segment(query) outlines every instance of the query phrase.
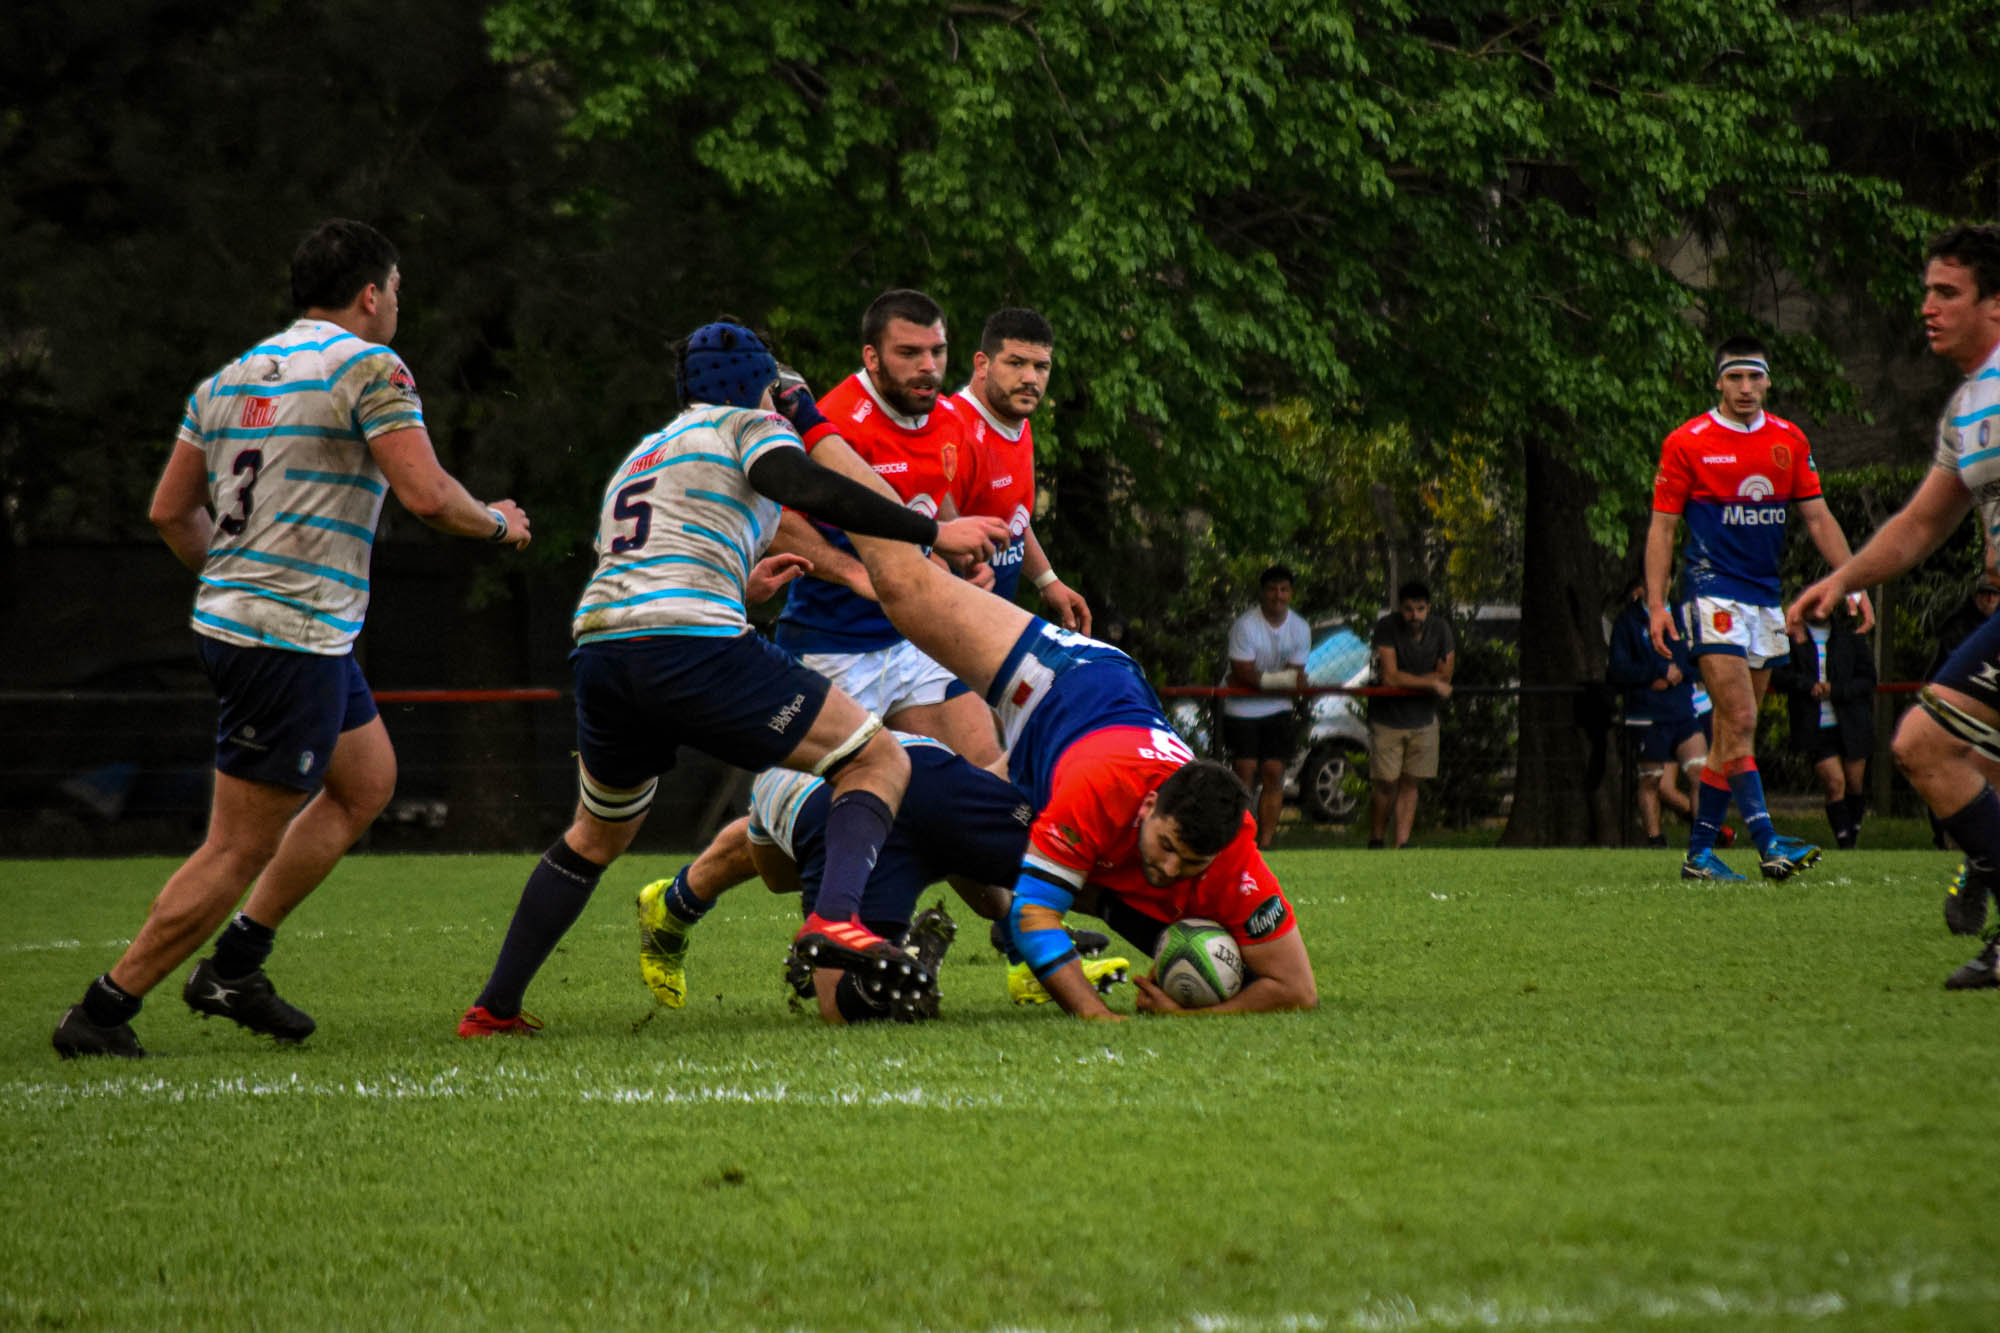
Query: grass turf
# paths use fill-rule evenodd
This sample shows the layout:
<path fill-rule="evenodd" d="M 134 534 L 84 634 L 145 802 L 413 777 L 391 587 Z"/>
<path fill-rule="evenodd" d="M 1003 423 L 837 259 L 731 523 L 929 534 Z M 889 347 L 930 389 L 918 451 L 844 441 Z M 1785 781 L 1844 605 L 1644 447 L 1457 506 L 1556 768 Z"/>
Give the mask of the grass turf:
<path fill-rule="evenodd" d="M 1838 853 L 1792 884 L 1682 884 L 1671 852 L 1446 850 L 1278 852 L 1321 982 L 1316 1014 L 1085 1026 L 1005 1002 L 1003 966 L 968 913 L 944 973 L 946 1018 L 936 1025 L 831 1031 L 786 1010 L 778 975 L 796 904 L 745 885 L 699 929 L 686 1011 L 656 1011 L 637 978 L 632 892 L 677 862 L 637 856 L 617 867 L 528 997 L 550 1026 L 540 1039 L 459 1043 L 452 1029 L 484 979 L 529 858 L 351 857 L 282 932 L 271 975 L 322 1026 L 304 1047 L 285 1049 L 187 1012 L 170 977 L 135 1024 L 154 1060 L 58 1062 L 46 1043 L 59 1014 L 115 956 L 173 864 L 161 860 L 9 862 L 0 948 L 0 1193 L 12 1221 L 0 1243 L 0 1327 L 478 1327 L 1138 1329 L 1984 1328 L 2000 1293 L 1986 1262 L 1995 993 L 1944 993 L 1939 982 L 1974 949 L 1944 934 L 1937 906 L 1954 858 L 1928 851 Z"/>

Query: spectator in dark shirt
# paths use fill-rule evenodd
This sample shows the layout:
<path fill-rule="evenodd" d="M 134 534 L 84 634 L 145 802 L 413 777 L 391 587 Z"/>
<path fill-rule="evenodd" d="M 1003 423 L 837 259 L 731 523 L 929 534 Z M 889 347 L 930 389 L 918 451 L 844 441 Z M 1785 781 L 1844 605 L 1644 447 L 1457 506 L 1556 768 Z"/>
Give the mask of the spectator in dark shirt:
<path fill-rule="evenodd" d="M 1451 680 L 1455 667 L 1455 638 L 1446 620 L 1430 615 L 1430 592 L 1425 584 L 1412 580 L 1398 589 L 1398 609 L 1377 622 L 1372 642 L 1379 685 L 1421 691 L 1417 696 L 1372 697 L 1369 704 L 1371 804 L 1371 848 L 1384 847 L 1393 815 L 1395 847 L 1408 844 L 1414 820 L 1419 781 L 1436 776 L 1439 756 L 1439 702 L 1451 695 Z"/>
<path fill-rule="evenodd" d="M 1791 745 L 1810 760 L 1823 791 L 1828 822 L 1838 847 L 1849 850 L 1856 845 L 1863 813 L 1865 767 L 1874 745 L 1873 704 L 1877 675 L 1869 645 L 1846 614 L 1838 614 L 1830 620 L 1806 621 L 1786 664 L 1773 670 L 1773 684 L 1787 695 Z"/>

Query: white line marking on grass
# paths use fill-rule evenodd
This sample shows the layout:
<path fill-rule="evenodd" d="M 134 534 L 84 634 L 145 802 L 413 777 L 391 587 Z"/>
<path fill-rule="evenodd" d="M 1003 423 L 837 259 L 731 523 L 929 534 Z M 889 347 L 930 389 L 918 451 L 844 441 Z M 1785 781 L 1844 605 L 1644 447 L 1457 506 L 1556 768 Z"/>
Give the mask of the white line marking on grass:
<path fill-rule="evenodd" d="M 490 1074 L 470 1073 L 458 1067 L 425 1076 L 388 1072 L 373 1077 L 327 1081 L 295 1074 L 274 1078 L 229 1077 L 202 1079 L 156 1077 L 93 1080 L 81 1083 L 19 1082 L 0 1084 L 0 1107 L 21 1110 L 43 1110 L 87 1103 L 128 1101 L 180 1103 L 246 1101 L 277 1096 L 370 1101 L 469 1099 L 479 1100 L 542 1099 L 618 1105 L 782 1104 L 821 1107 L 895 1106 L 945 1110 L 996 1109 L 1005 1104 L 1003 1097 L 936 1093 L 919 1086 L 870 1088 L 849 1083 L 805 1089 L 779 1079 L 760 1084 L 723 1081 L 698 1081 L 647 1086 L 594 1083 L 580 1070 L 530 1070 L 497 1066 Z"/>

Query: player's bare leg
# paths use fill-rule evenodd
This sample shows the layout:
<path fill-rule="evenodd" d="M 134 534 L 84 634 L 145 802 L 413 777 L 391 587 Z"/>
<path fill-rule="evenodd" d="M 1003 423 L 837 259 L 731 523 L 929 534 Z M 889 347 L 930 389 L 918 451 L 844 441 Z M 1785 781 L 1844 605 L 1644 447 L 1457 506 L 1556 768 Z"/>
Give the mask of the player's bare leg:
<path fill-rule="evenodd" d="M 257 878 L 242 912 L 261 926 L 276 928 L 320 883 L 388 805 L 397 780 L 397 758 L 380 717 L 341 734 L 327 765 L 324 786 L 289 823 L 274 856 Z"/>
<path fill-rule="evenodd" d="M 226 918 L 252 882 L 274 857 L 290 821 L 305 798 L 295 789 L 241 779 L 217 772 L 208 831 L 203 845 L 171 876 L 156 898 L 140 931 L 109 974 L 114 984 L 131 995 L 142 996 L 195 952 Z"/>
<path fill-rule="evenodd" d="M 881 607 L 898 631 L 953 674 L 982 701 L 1011 650 L 1034 618 L 1024 609 L 946 573 L 907 544 L 849 535 L 868 569 Z"/>

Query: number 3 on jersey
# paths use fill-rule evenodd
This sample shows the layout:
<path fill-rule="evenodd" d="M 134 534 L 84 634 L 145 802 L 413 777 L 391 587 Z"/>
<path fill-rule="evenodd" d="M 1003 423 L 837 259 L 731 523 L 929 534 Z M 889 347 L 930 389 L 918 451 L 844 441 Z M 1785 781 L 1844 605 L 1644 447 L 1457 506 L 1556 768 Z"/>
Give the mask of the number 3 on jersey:
<path fill-rule="evenodd" d="M 631 535 L 616 537 L 612 543 L 613 554 L 624 554 L 644 546 L 649 536 L 652 511 L 650 504 L 644 497 L 654 486 L 656 479 L 649 477 L 626 486 L 618 493 L 612 516 L 621 521 L 631 521 L 635 525 Z"/>
<path fill-rule="evenodd" d="M 262 459 L 260 449 L 244 449 L 236 455 L 231 468 L 232 475 L 249 474 L 236 493 L 238 512 L 234 514 L 222 514 L 217 521 L 217 526 L 224 532 L 232 536 L 240 535 L 247 525 L 253 505 L 253 492 L 261 467 Z"/>

